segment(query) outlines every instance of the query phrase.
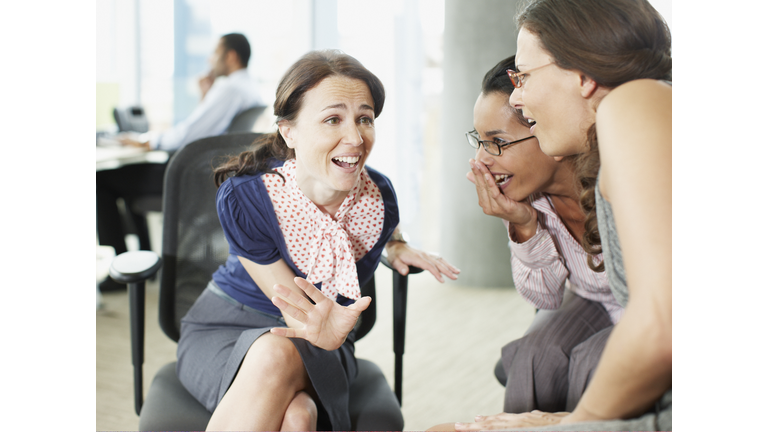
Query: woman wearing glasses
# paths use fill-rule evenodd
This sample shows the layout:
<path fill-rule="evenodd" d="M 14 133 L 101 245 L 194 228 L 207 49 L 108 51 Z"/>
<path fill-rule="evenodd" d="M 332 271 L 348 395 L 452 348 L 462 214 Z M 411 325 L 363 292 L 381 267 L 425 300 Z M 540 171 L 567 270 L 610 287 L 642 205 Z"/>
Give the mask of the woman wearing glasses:
<path fill-rule="evenodd" d="M 478 418 L 475 423 L 454 425 L 459 430 L 476 430 L 545 427 L 539 430 L 672 430 L 672 420 L 671 177 L 671 85 L 663 80 L 671 80 L 671 37 L 665 21 L 646 0 L 538 0 L 528 5 L 518 17 L 516 70 L 509 73 L 517 88 L 512 94 L 509 102 L 535 124 L 531 128 L 545 154 L 560 157 L 580 155 L 576 174 L 581 184 L 594 191 L 593 200 L 581 200 L 587 215 L 587 239 L 601 249 L 611 290 L 626 312 L 614 327 L 591 379 L 573 412 L 506 414 Z"/>
<path fill-rule="evenodd" d="M 516 289 L 527 302 L 539 309 L 526 335 L 503 347 L 501 361 L 506 381 L 504 413 L 521 413 L 536 409 L 553 412 L 564 411 L 575 406 L 598 359 L 611 328 L 621 317 L 623 310 L 611 293 L 605 273 L 593 270 L 587 264 L 592 258 L 579 243 L 585 232 L 585 216 L 579 205 L 579 188 L 574 181 L 574 157 L 553 158 L 543 153 L 535 136 L 530 135 L 530 126 L 519 111 L 509 106 L 509 97 L 515 88 L 506 71 L 514 68 L 515 55 L 500 62 L 485 75 L 481 91 L 474 108 L 474 130 L 466 134 L 468 141 L 476 150 L 475 160 L 471 160 L 467 178 L 475 184 L 480 205 L 486 214 L 501 218 L 507 229 L 510 242 L 512 271 Z M 600 263 L 603 258 L 599 255 L 594 258 Z"/>

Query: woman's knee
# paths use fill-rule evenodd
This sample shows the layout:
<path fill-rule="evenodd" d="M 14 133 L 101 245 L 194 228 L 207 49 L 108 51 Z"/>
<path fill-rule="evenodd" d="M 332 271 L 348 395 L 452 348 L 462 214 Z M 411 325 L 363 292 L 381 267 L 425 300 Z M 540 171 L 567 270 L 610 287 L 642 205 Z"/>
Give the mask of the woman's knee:
<path fill-rule="evenodd" d="M 525 356 L 531 359 L 541 358 L 543 356 L 549 356 L 553 352 L 558 352 L 562 353 L 567 342 L 558 336 L 558 335 L 551 326 L 543 326 L 522 337 L 516 354 Z"/>
<path fill-rule="evenodd" d="M 254 342 L 249 349 L 241 365 L 238 375 L 244 372 L 251 374 L 258 374 L 283 381 L 286 379 L 292 379 L 305 376 L 305 370 L 302 359 L 295 346 L 289 339 L 273 335 L 270 333 L 265 333 Z"/>
<path fill-rule="evenodd" d="M 297 393 L 286 411 L 281 430 L 286 431 L 315 430 L 317 425 L 318 411 L 316 403 L 307 392 L 302 391 Z"/>

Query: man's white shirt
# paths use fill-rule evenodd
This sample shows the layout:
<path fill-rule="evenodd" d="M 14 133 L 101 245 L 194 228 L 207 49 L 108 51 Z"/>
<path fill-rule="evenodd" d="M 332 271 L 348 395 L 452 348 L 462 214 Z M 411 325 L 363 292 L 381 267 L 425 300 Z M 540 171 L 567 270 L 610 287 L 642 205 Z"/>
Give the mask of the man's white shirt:
<path fill-rule="evenodd" d="M 201 102 L 189 116 L 170 129 L 149 140 L 150 149 L 169 150 L 177 150 L 189 143 L 204 137 L 220 135 L 224 133 L 236 115 L 241 112 L 252 107 L 265 105 L 259 93 L 257 84 L 250 77 L 246 69 L 240 69 L 225 77 L 217 79 Z"/>

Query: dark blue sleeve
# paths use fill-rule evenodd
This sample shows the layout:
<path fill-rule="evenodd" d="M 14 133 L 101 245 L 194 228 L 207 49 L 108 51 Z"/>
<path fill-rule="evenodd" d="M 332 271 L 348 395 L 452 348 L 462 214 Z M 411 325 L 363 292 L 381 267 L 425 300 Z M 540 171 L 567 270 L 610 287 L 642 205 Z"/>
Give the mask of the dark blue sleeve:
<path fill-rule="evenodd" d="M 258 264 L 266 265 L 276 262 L 280 257 L 279 251 L 273 237 L 274 233 L 275 216 L 269 199 L 264 199 L 267 194 L 259 176 L 231 177 L 219 187 L 216 201 L 218 215 L 226 238 L 229 244 L 231 254 L 243 257 Z"/>
<path fill-rule="evenodd" d="M 388 178 L 376 170 L 366 166 L 366 169 L 370 177 L 379 188 L 384 204 L 385 211 L 383 229 L 378 241 L 366 255 L 356 263 L 357 267 L 359 283 L 363 285 L 372 277 L 374 272 L 380 261 L 381 255 L 392 233 L 399 223 L 399 214 L 397 200 L 393 186 Z"/>

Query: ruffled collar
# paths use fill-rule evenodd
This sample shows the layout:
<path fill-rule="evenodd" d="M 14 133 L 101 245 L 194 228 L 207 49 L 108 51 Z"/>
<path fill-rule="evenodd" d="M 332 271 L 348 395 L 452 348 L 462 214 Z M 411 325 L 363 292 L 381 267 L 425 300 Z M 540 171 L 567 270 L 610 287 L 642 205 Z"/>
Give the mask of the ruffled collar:
<path fill-rule="evenodd" d="M 360 177 L 337 211 L 334 218 L 323 212 L 301 191 L 296 182 L 296 161 L 292 159 L 285 162 L 283 166 L 275 169 L 285 177 L 285 183 L 276 175 L 265 175 L 264 179 L 291 257 L 298 268 L 307 275 L 306 279 L 314 284 L 322 281 L 321 290 L 328 298 L 335 299 L 338 294 L 351 299 L 359 299 L 361 295 L 354 257 L 364 255 L 376 242 L 383 228 L 384 208 L 381 194 L 364 169 L 360 172 Z"/>

